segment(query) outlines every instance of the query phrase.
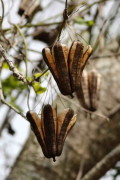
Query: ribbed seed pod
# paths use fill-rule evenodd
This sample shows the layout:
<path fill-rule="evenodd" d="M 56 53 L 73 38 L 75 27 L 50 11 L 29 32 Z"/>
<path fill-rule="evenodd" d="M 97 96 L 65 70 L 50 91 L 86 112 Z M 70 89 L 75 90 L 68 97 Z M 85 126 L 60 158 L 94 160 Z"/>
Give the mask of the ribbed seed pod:
<path fill-rule="evenodd" d="M 97 71 L 93 70 L 92 71 L 88 73 L 85 71 L 83 72 L 82 77 L 81 84 L 79 89 L 76 93 L 77 96 L 82 106 L 87 109 L 91 111 L 93 111 L 97 110 L 99 98 L 100 96 L 101 80 L 101 76 Z"/>
<path fill-rule="evenodd" d="M 74 115 L 74 111 L 70 109 L 68 109 L 65 113 L 61 114 L 59 118 L 58 116 L 58 121 L 59 125 L 57 139 L 57 156 L 61 155 L 65 139 L 67 131 L 68 125 L 69 127 L 70 122 Z M 60 120 L 62 123 L 59 123 Z"/>
<path fill-rule="evenodd" d="M 101 80 L 101 78 L 100 74 L 99 74 L 94 70 L 89 73 L 88 74 L 88 78 L 89 90 L 90 108 L 91 111 L 95 111 L 96 110 L 98 106 L 98 102 L 100 95 Z"/>
<path fill-rule="evenodd" d="M 45 141 L 49 156 L 50 155 L 54 160 L 56 153 L 56 130 L 55 132 L 56 128 L 55 129 L 56 125 L 56 119 L 54 118 L 53 111 L 52 107 L 50 105 L 46 105 L 43 110 L 43 119 L 44 127 L 45 137 Z"/>
<path fill-rule="evenodd" d="M 50 155 L 48 153 L 45 142 L 41 126 L 41 124 L 40 120 L 38 116 L 35 112 L 32 112 L 28 111 L 26 115 L 26 116 L 30 123 L 33 131 L 36 136 L 37 139 L 42 149 L 43 153 L 45 156 L 45 157 L 50 158 Z"/>
<path fill-rule="evenodd" d="M 51 48 L 44 48 L 42 52 L 43 56 L 43 57 L 51 72 L 59 88 L 59 89 L 63 95 L 71 95 L 72 93 L 70 82 L 70 80 L 68 70 L 68 66 L 67 62 L 68 58 L 68 49 L 66 45 L 58 43 L 56 43 L 52 48 L 52 53 L 50 49 Z"/>
<path fill-rule="evenodd" d="M 53 55 L 56 66 L 56 69 L 58 73 L 59 78 L 59 82 L 62 87 L 61 92 L 63 93 L 61 94 L 67 95 L 71 95 L 72 93 L 71 88 L 69 75 L 68 70 L 68 61 L 67 63 L 68 57 L 68 49 L 66 45 L 58 43 L 57 43 L 53 46 L 52 50 L 53 54 L 51 55 Z"/>
<path fill-rule="evenodd" d="M 34 132 L 41 147 L 44 155 L 48 158 L 53 158 L 53 161 L 55 161 L 55 156 L 59 156 L 61 155 L 65 139 L 68 133 L 76 122 L 76 114 L 75 116 L 73 110 L 69 109 L 66 110 L 57 117 L 57 110 L 53 108 L 52 108 L 49 104 L 44 106 L 41 117 L 41 121 L 38 116 L 35 112 L 32 112 L 28 111 L 26 115 L 27 118 L 31 125 L 33 132 Z"/>
<path fill-rule="evenodd" d="M 84 48 L 83 44 L 79 41 L 74 41 L 71 46 L 69 53 L 68 64 L 69 62 L 69 69 L 71 82 L 71 86 L 74 92 L 78 87 L 78 81 L 77 83 L 78 76 L 82 75 L 81 74 L 80 65 L 82 59 L 83 53 L 83 48 Z"/>
<path fill-rule="evenodd" d="M 60 90 L 63 95 L 70 95 L 80 87 L 80 80 L 82 76 L 82 72 L 88 59 L 92 52 L 92 50 L 91 46 L 88 46 L 86 51 L 84 53 L 84 48 L 83 44 L 79 41 L 74 41 L 71 46 L 70 50 L 68 50 L 67 46 L 58 42 L 50 49 L 51 48 L 44 48 L 42 52 L 43 56 L 44 59 L 50 70 L 53 75 L 54 79 L 55 79 Z"/>
<path fill-rule="evenodd" d="M 87 71 L 83 71 L 82 75 L 80 89 L 79 87 L 78 91 L 76 91 L 77 96 L 81 104 L 84 108 L 89 109 L 90 105 L 89 95 L 88 80 L 88 75 Z"/>
<path fill-rule="evenodd" d="M 22 16 L 25 12 L 25 14 L 26 18 L 31 19 L 36 12 L 41 9 L 40 5 L 40 1 L 38 0 L 21 0 L 20 6 L 18 12 L 18 14 Z"/>

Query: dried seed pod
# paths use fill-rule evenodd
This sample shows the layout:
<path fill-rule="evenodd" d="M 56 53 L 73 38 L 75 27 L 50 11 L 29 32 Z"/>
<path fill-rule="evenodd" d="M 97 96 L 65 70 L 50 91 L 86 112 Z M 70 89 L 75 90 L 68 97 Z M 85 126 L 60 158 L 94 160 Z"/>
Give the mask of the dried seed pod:
<path fill-rule="evenodd" d="M 69 63 L 69 69 L 70 73 L 71 85 L 73 89 L 73 91 L 76 91 L 80 86 L 80 80 L 82 76 L 82 73 L 86 63 L 92 52 L 92 49 L 90 45 L 88 46 L 86 51 L 84 52 L 83 53 L 84 48 L 83 44 L 79 41 L 74 41 L 70 48 L 68 61 Z"/>
<path fill-rule="evenodd" d="M 96 110 L 98 106 L 98 102 L 100 95 L 101 80 L 101 75 L 96 72 L 94 69 L 93 72 L 92 70 L 89 74 L 88 72 L 88 78 L 89 90 L 90 104 L 90 109 L 91 111 L 95 111 Z"/>
<path fill-rule="evenodd" d="M 53 75 L 54 79 L 55 79 L 60 90 L 63 95 L 71 95 L 72 93 L 71 88 L 69 75 L 67 62 L 68 58 L 68 49 L 66 45 L 58 43 L 56 43 L 52 48 L 52 53 L 50 49 L 51 48 L 44 48 L 42 52 L 43 56 L 44 59 L 49 68 Z"/>
<path fill-rule="evenodd" d="M 53 108 L 49 105 L 45 105 L 42 112 L 41 119 L 41 121 L 38 116 L 35 112 L 32 112 L 28 111 L 26 115 L 27 119 L 28 119 L 35 134 L 39 143 L 40 144 L 44 155 L 48 158 L 53 158 L 54 162 L 55 160 L 55 156 L 57 156 L 61 155 L 65 139 L 68 133 L 75 123 L 76 121 L 76 114 L 75 116 L 73 110 L 69 109 L 66 110 L 57 117 L 57 110 Z"/>
<path fill-rule="evenodd" d="M 50 49 L 51 48 L 44 48 L 42 52 L 43 56 L 44 59 L 49 68 L 53 75 L 62 94 L 65 95 L 70 95 L 80 87 L 80 80 L 82 76 L 82 72 L 87 61 L 92 52 L 92 49 L 89 45 L 84 53 L 84 48 L 83 44 L 79 41 L 74 41 L 71 46 L 69 52 L 67 46 L 58 42 Z"/>
<path fill-rule="evenodd" d="M 96 72 L 98 71 L 92 70 L 91 72 L 87 73 L 88 72 L 83 72 L 82 78 L 81 80 L 81 84 L 79 89 L 76 93 L 79 100 L 82 106 L 87 109 L 91 111 L 93 111 L 97 110 L 99 97 L 100 95 L 101 79 L 101 77 L 99 73 Z"/>
<path fill-rule="evenodd" d="M 21 16 L 25 13 L 26 18 L 31 19 L 37 11 L 41 10 L 40 3 L 40 1 L 38 0 L 21 0 L 20 6 L 18 12 L 19 16 L 20 14 Z"/>
<path fill-rule="evenodd" d="M 58 118 L 58 123 L 59 125 L 57 135 L 57 156 L 60 156 L 62 152 L 63 147 L 66 136 L 68 133 L 67 131 L 70 129 L 68 128 L 71 120 L 72 119 L 74 115 L 74 111 L 72 109 L 68 109 L 68 110 L 65 111 L 67 112 L 63 112 Z M 74 124 L 70 125 L 70 126 L 74 126 L 72 125 Z M 73 122 L 74 123 L 76 120 Z M 60 124 L 59 122 L 60 120 Z"/>
<path fill-rule="evenodd" d="M 62 89 L 61 90 L 64 95 L 70 95 L 72 94 L 71 89 L 70 81 L 69 77 L 68 68 L 68 61 L 67 63 L 68 57 L 68 49 L 66 45 L 58 43 L 57 43 L 53 46 L 52 50 L 54 59 L 56 65 L 56 69 L 58 73 L 59 78 L 59 82 L 62 87 Z"/>
<path fill-rule="evenodd" d="M 43 121 L 44 125 L 45 141 L 46 145 L 48 152 L 48 153 L 51 157 L 55 158 L 56 152 L 56 130 L 55 132 L 56 128 L 55 129 L 56 125 L 56 119 L 54 115 L 53 114 L 53 110 L 51 106 L 50 105 L 46 105 L 43 110 Z"/>
<path fill-rule="evenodd" d="M 68 64 L 69 62 L 69 68 L 71 81 L 71 85 L 74 92 L 75 91 L 77 87 L 77 77 L 80 73 L 80 65 L 83 54 L 83 48 L 84 48 L 82 43 L 79 41 L 74 41 L 71 46 L 69 53 Z"/>
<path fill-rule="evenodd" d="M 88 75 L 87 71 L 83 71 L 81 80 L 81 84 L 80 87 L 76 93 L 79 100 L 81 104 L 84 108 L 89 109 L 90 105 L 89 95 L 88 80 Z"/>
<path fill-rule="evenodd" d="M 41 124 L 40 120 L 38 116 L 35 112 L 28 111 L 26 115 L 26 116 L 30 123 L 33 131 L 36 136 L 37 139 L 42 149 L 43 153 L 45 157 L 50 158 L 50 155 L 49 157 L 45 142 L 43 135 L 42 128 L 41 129 Z"/>

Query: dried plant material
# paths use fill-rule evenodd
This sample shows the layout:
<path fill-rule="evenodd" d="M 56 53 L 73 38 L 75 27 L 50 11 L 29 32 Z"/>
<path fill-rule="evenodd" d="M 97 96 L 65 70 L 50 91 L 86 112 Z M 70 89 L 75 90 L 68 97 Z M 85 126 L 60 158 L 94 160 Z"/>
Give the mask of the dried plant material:
<path fill-rule="evenodd" d="M 49 68 L 53 75 L 54 79 L 55 79 L 60 90 L 63 95 L 70 95 L 72 94 L 71 89 L 69 76 L 68 69 L 67 61 L 68 57 L 68 49 L 66 45 L 58 43 L 57 43 L 52 47 L 52 51 L 50 48 L 44 48 L 42 52 L 43 56 L 44 59 Z"/>
<path fill-rule="evenodd" d="M 77 96 L 81 104 L 84 108 L 89 109 L 90 106 L 89 95 L 88 80 L 88 75 L 87 71 L 83 71 L 82 77 L 81 80 L 81 84 L 79 89 L 76 94 L 77 94 Z"/>
<path fill-rule="evenodd" d="M 40 3 L 40 1 L 38 0 L 21 0 L 20 6 L 18 12 L 18 14 L 22 16 L 24 13 L 26 17 L 26 18 L 31 19 L 37 11 L 41 10 Z"/>
<path fill-rule="evenodd" d="M 52 51 L 53 55 L 56 66 L 56 69 L 58 73 L 59 80 L 59 84 L 60 84 L 62 88 L 61 90 L 62 94 L 66 95 L 70 95 L 72 94 L 71 89 L 70 80 L 68 70 L 68 65 L 67 61 L 68 57 L 68 50 L 67 46 L 63 44 L 62 45 L 59 43 L 57 43 L 53 46 Z"/>
<path fill-rule="evenodd" d="M 93 111 L 97 110 L 98 106 L 99 97 L 100 97 L 101 80 L 101 76 L 97 71 L 93 70 L 92 71 L 88 73 L 85 70 L 83 73 L 81 81 L 81 85 L 79 89 L 76 93 L 79 100 L 82 106 L 87 109 L 91 111 Z"/>
<path fill-rule="evenodd" d="M 89 90 L 90 104 L 90 109 L 91 111 L 95 111 L 96 110 L 98 106 L 98 102 L 100 95 L 101 80 L 101 75 L 96 72 L 94 69 L 93 72 L 92 70 L 89 74 L 88 72 L 88 78 Z"/>
<path fill-rule="evenodd" d="M 53 109 L 49 104 L 44 106 L 41 117 L 41 121 L 38 116 L 35 112 L 32 112 L 28 111 L 26 115 L 27 118 L 31 125 L 32 129 L 35 134 L 40 145 L 42 149 L 44 156 L 48 158 L 53 158 L 53 161 L 55 161 L 55 157 L 58 156 L 60 156 L 62 152 L 65 140 L 66 137 L 71 128 L 73 127 L 76 121 L 76 115 L 74 115 L 74 111 L 71 109 L 67 109 L 57 117 L 57 111 L 54 107 Z"/>
<path fill-rule="evenodd" d="M 70 50 L 67 49 L 69 48 L 65 45 L 58 42 L 50 49 L 51 48 L 44 48 L 42 52 L 43 56 L 44 59 L 54 77 L 60 90 L 63 95 L 72 95 L 72 93 L 76 91 L 80 86 L 80 83 L 82 75 L 83 70 L 88 59 L 92 52 L 92 50 L 91 46 L 88 46 L 86 51 L 84 53 L 84 48 L 83 44 L 79 41 L 74 41 L 71 46 Z"/>
<path fill-rule="evenodd" d="M 58 30 L 56 29 L 52 29 L 48 27 L 38 27 L 40 28 L 36 28 L 32 35 L 33 37 L 33 39 L 41 41 L 46 43 L 50 45 L 54 43 L 55 39 L 57 38 Z"/>
<path fill-rule="evenodd" d="M 69 53 L 69 58 L 68 60 L 69 64 L 69 68 L 71 80 L 71 85 L 74 92 L 78 87 L 78 80 L 76 79 L 81 78 L 77 76 L 81 76 L 80 72 L 81 74 L 80 64 L 82 60 L 83 52 L 83 48 L 84 48 L 82 43 L 79 41 L 74 41 L 72 45 L 71 46 Z"/>

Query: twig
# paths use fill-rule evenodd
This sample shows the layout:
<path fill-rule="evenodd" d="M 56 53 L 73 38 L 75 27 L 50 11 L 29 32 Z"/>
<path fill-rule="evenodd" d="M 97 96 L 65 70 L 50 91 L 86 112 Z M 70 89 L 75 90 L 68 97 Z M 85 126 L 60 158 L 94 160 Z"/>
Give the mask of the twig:
<path fill-rule="evenodd" d="M 28 67 L 27 69 L 28 59 L 28 45 L 27 45 L 25 37 L 21 30 L 17 24 L 15 24 L 15 26 L 20 34 L 23 40 L 23 41 L 25 48 L 25 58 L 26 72 L 26 79 L 27 77 L 27 71 Z"/>
<path fill-rule="evenodd" d="M 2 15 L 0 25 L 1 27 L 3 22 L 4 16 L 4 4 L 3 0 L 1 0 L 2 10 Z"/>
<path fill-rule="evenodd" d="M 116 164 L 119 159 L 120 161 L 120 145 L 119 145 L 116 147 L 109 153 L 99 162 L 80 180 L 93 180 L 97 179 L 96 180 L 103 176 L 106 172 Z"/>
<path fill-rule="evenodd" d="M 26 84 L 27 84 L 27 80 L 26 79 L 23 75 L 23 74 L 19 72 L 17 68 L 16 68 L 11 60 L 10 61 L 5 51 L 1 45 L 0 46 L 0 53 L 4 59 L 7 63 L 10 69 L 13 73 L 13 75 L 17 77 L 18 79 L 19 80 L 25 83 Z"/>

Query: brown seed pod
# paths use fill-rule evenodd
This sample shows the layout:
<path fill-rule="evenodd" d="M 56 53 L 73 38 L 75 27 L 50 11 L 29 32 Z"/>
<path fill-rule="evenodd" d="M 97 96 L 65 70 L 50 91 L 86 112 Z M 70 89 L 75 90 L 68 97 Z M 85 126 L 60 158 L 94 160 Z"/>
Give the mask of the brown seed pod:
<path fill-rule="evenodd" d="M 53 108 L 49 105 L 45 105 L 42 112 L 41 119 L 41 121 L 39 118 L 37 114 L 33 112 L 28 111 L 26 115 L 26 116 L 30 123 L 33 130 L 42 149 L 44 155 L 48 158 L 53 158 L 54 162 L 55 160 L 55 156 L 57 156 L 61 155 L 65 139 L 68 133 L 76 122 L 76 114 L 75 116 L 73 110 L 69 109 L 66 110 L 57 117 L 57 110 Z"/>
<path fill-rule="evenodd" d="M 42 52 L 43 56 L 44 59 L 50 70 L 53 75 L 54 79 L 55 79 L 60 90 L 63 95 L 70 95 L 72 94 L 70 82 L 68 70 L 67 60 L 68 58 L 68 49 L 66 45 L 58 43 L 56 43 L 52 48 L 52 53 L 50 49 L 51 48 L 44 48 Z"/>
<path fill-rule="evenodd" d="M 27 19 L 31 19 L 37 11 L 41 10 L 40 3 L 40 1 L 38 0 L 21 0 L 20 6 L 18 12 L 19 16 L 20 14 L 22 16 L 25 12 L 25 15 Z"/>
<path fill-rule="evenodd" d="M 50 49 L 51 48 L 44 48 L 42 52 L 43 56 L 44 59 L 50 70 L 53 75 L 54 79 L 55 79 L 60 90 L 63 95 L 70 95 L 80 87 L 80 80 L 82 76 L 82 72 L 88 59 L 92 52 L 92 49 L 89 45 L 84 53 L 84 48 L 83 44 L 79 41 L 74 41 L 71 46 L 69 52 L 67 46 L 58 42 Z"/>
<path fill-rule="evenodd" d="M 74 41 L 71 46 L 70 50 L 69 51 L 69 59 L 68 57 L 69 69 L 71 82 L 71 86 L 74 92 L 78 87 L 78 81 L 77 83 L 78 75 L 79 77 L 81 72 L 80 68 L 80 64 L 82 59 L 83 53 L 83 48 L 84 48 L 83 44 L 79 41 Z"/>
<path fill-rule="evenodd" d="M 101 77 L 99 73 L 97 71 L 93 70 L 92 71 L 88 73 L 85 71 L 84 71 L 82 76 L 81 85 L 79 89 L 76 93 L 77 96 L 82 106 L 87 109 L 91 111 L 93 111 L 97 110 L 99 97 L 100 95 L 101 81 Z"/>
<path fill-rule="evenodd" d="M 84 108 L 89 109 L 90 105 L 89 95 L 88 80 L 88 75 L 87 71 L 83 71 L 83 74 L 82 75 L 80 89 L 79 87 L 78 91 L 76 91 L 77 96 L 81 104 Z"/>
<path fill-rule="evenodd" d="M 70 95 L 72 94 L 71 89 L 70 81 L 69 77 L 68 68 L 68 61 L 67 63 L 68 57 L 68 49 L 66 45 L 58 43 L 57 43 L 53 46 L 52 50 L 54 59 L 56 65 L 56 69 L 58 73 L 59 78 L 59 82 L 62 88 L 62 90 L 61 88 L 62 94 L 66 95 Z"/>
<path fill-rule="evenodd" d="M 56 128 L 55 129 L 56 125 L 56 120 L 54 116 L 53 115 L 53 110 L 51 106 L 50 105 L 46 105 L 43 110 L 43 121 L 44 125 L 45 141 L 48 152 L 48 153 L 54 160 L 56 153 L 56 130 L 55 132 Z"/>
<path fill-rule="evenodd" d="M 63 147 L 65 139 L 67 133 L 67 129 L 70 123 L 70 122 L 74 115 L 74 111 L 72 109 L 68 109 L 66 112 L 59 116 L 61 117 L 58 117 L 58 123 L 60 119 L 62 119 L 61 122 L 63 123 L 60 123 L 57 138 L 57 156 L 60 156 L 62 152 Z"/>
<path fill-rule="evenodd" d="M 98 102 L 100 95 L 101 80 L 101 75 L 96 72 L 94 69 L 93 72 L 92 70 L 89 74 L 88 72 L 88 78 L 89 90 L 90 104 L 90 109 L 91 111 L 95 111 L 96 110 L 98 106 Z"/>
<path fill-rule="evenodd" d="M 36 136 L 37 139 L 42 149 L 43 153 L 45 157 L 50 158 L 50 155 L 49 157 L 45 142 L 43 135 L 42 128 L 41 129 L 41 124 L 40 120 L 38 116 L 35 112 L 28 111 L 26 115 L 26 116 L 30 123 L 33 131 Z"/>

